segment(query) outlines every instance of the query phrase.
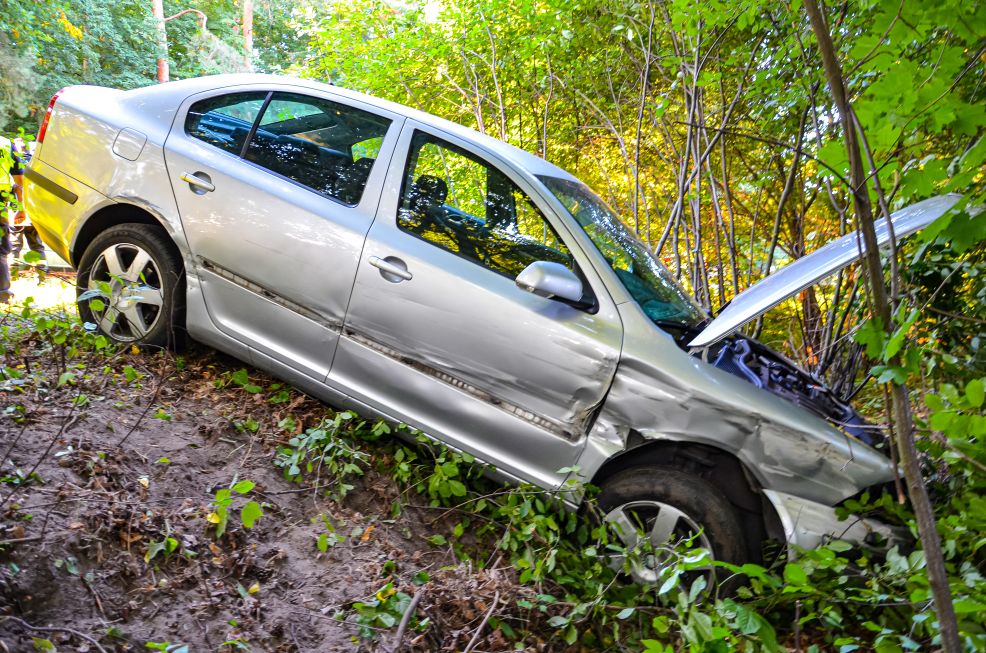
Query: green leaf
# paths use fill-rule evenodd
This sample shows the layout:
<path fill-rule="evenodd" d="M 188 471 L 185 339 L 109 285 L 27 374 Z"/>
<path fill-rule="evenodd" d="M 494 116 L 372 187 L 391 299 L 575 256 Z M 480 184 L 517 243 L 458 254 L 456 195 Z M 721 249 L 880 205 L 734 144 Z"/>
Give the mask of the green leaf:
<path fill-rule="evenodd" d="M 694 603 L 699 594 L 707 587 L 707 582 L 705 576 L 698 576 L 693 583 L 689 591 L 688 600 L 689 603 Z"/>
<path fill-rule="evenodd" d="M 784 568 L 784 573 L 783 575 L 786 582 L 791 585 L 800 587 L 808 585 L 808 576 L 804 569 L 797 563 L 787 563 Z"/>
<path fill-rule="evenodd" d="M 973 379 L 967 383 L 965 390 L 967 400 L 972 407 L 978 408 L 982 406 L 985 398 L 986 398 L 986 383 L 984 383 L 984 379 Z"/>
<path fill-rule="evenodd" d="M 548 621 L 548 625 L 554 628 L 560 628 L 565 626 L 570 623 L 570 618 L 566 616 L 560 615 L 556 615 L 551 617 Z"/>
<path fill-rule="evenodd" d="M 736 604 L 736 625 L 742 634 L 749 635 L 757 633 L 761 626 L 756 614 L 753 610 L 742 604 Z"/>
<path fill-rule="evenodd" d="M 944 403 L 938 395 L 928 393 L 924 397 L 924 403 L 934 413 L 942 411 L 945 408 Z"/>
<path fill-rule="evenodd" d="M 858 343 L 865 346 L 867 356 L 872 359 L 880 359 L 885 348 L 887 335 L 883 329 L 880 321 L 874 318 L 866 321 L 856 332 L 852 338 Z"/>
<path fill-rule="evenodd" d="M 976 601 L 969 597 L 965 597 L 954 601 L 954 609 L 957 614 L 977 613 L 986 610 L 986 605 Z"/>
<path fill-rule="evenodd" d="M 244 527 L 248 529 L 252 528 L 257 520 L 264 514 L 260 504 L 255 501 L 248 501 L 243 507 L 241 511 L 241 520 Z"/>
<path fill-rule="evenodd" d="M 244 480 L 239 482 L 232 486 L 232 490 L 240 494 L 244 494 L 249 492 L 255 487 L 255 483 L 248 480 Z"/>
<path fill-rule="evenodd" d="M 447 544 L 447 540 L 443 535 L 439 534 L 435 534 L 427 538 L 428 542 L 436 546 L 443 546 Z"/>
<path fill-rule="evenodd" d="M 55 646 L 50 640 L 42 638 L 32 637 L 33 647 L 36 653 L 53 653 L 57 652 L 57 648 Z"/>
<path fill-rule="evenodd" d="M 166 544 L 164 540 L 150 543 L 144 557 L 145 562 L 149 562 L 155 558 L 159 554 L 166 550 Z"/>
<path fill-rule="evenodd" d="M 629 618 L 635 613 L 635 608 L 629 607 L 620 611 L 616 616 L 617 619 L 624 620 Z"/>
<path fill-rule="evenodd" d="M 664 583 L 661 586 L 658 591 L 658 595 L 664 595 L 676 586 L 678 582 L 680 576 L 680 572 L 674 572 L 670 577 L 666 579 Z"/>

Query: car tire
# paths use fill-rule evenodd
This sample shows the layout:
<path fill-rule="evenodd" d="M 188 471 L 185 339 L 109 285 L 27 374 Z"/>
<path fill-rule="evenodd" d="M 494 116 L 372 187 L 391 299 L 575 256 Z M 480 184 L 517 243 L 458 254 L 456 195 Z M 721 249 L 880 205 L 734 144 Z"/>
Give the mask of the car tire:
<path fill-rule="evenodd" d="M 739 565 L 749 561 L 747 543 L 737 511 L 720 489 L 698 475 L 676 469 L 647 465 L 622 470 L 603 482 L 597 501 L 605 521 L 614 525 L 613 529 L 626 547 L 631 546 L 640 531 L 645 532 L 655 548 L 665 545 L 670 539 L 679 540 L 694 536 L 693 545 L 709 549 L 714 559 Z M 656 583 L 660 577 L 660 560 L 651 559 L 645 563 L 638 561 L 631 565 L 631 575 L 637 582 Z M 618 565 L 623 567 L 623 557 L 619 556 Z"/>
<path fill-rule="evenodd" d="M 154 225 L 127 223 L 111 227 L 99 234 L 87 247 L 78 265 L 77 290 L 79 314 L 84 322 L 95 324 L 98 331 L 116 342 L 141 344 L 154 347 L 175 347 L 178 343 L 177 330 L 183 326 L 185 290 L 184 268 L 180 255 L 164 229 Z M 97 298 L 102 302 L 103 309 L 98 311 L 100 303 L 93 304 Z M 109 297 L 104 293 L 109 283 Z"/>

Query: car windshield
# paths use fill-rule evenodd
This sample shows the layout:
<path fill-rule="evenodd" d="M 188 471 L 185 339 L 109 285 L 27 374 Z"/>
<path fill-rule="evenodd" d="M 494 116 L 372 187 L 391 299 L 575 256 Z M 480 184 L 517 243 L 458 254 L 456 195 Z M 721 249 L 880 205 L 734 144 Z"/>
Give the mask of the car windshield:
<path fill-rule="evenodd" d="M 631 234 L 614 211 L 590 189 L 580 182 L 547 176 L 538 177 L 578 223 L 605 258 L 622 284 L 651 320 L 660 323 L 672 323 L 693 326 L 703 321 L 705 316 L 671 274 L 643 243 Z"/>

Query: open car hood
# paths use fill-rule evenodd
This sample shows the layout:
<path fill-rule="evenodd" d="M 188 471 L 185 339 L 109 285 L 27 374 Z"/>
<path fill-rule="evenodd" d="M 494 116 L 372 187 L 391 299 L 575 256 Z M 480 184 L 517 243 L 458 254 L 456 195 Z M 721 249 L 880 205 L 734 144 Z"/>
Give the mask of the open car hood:
<path fill-rule="evenodd" d="M 703 347 L 715 343 L 786 299 L 860 259 L 865 248 L 861 238 L 853 231 L 782 268 L 739 294 L 689 343 L 688 347 Z M 923 228 L 947 212 L 962 197 L 956 194 L 948 194 L 925 200 L 899 210 L 891 215 L 895 239 L 899 239 Z M 884 218 L 875 222 L 876 236 L 881 247 L 890 241 L 890 231 Z"/>

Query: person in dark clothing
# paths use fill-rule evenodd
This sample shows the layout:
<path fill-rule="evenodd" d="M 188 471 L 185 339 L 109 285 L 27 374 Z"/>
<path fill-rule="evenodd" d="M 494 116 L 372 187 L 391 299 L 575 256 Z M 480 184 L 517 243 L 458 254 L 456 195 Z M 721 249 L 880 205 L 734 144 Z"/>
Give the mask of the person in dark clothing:
<path fill-rule="evenodd" d="M 46 254 L 44 245 L 36 229 L 31 223 L 29 218 L 22 209 L 16 214 L 11 226 L 12 253 L 16 264 L 20 259 L 25 239 L 30 250 L 35 252 L 40 256 L 39 267 L 46 268 Z M 22 139 L 16 138 L 12 140 L 13 156 L 19 160 L 21 171 L 29 163 L 31 156 Z"/>
<path fill-rule="evenodd" d="M 21 157 L 10 140 L 0 136 L 0 230 L 3 234 L 0 238 L 0 302 L 7 303 L 13 294 L 10 290 L 11 281 L 7 256 L 12 250 L 10 238 L 11 232 L 11 222 L 24 217 L 21 209 L 23 173 L 23 165 Z"/>

